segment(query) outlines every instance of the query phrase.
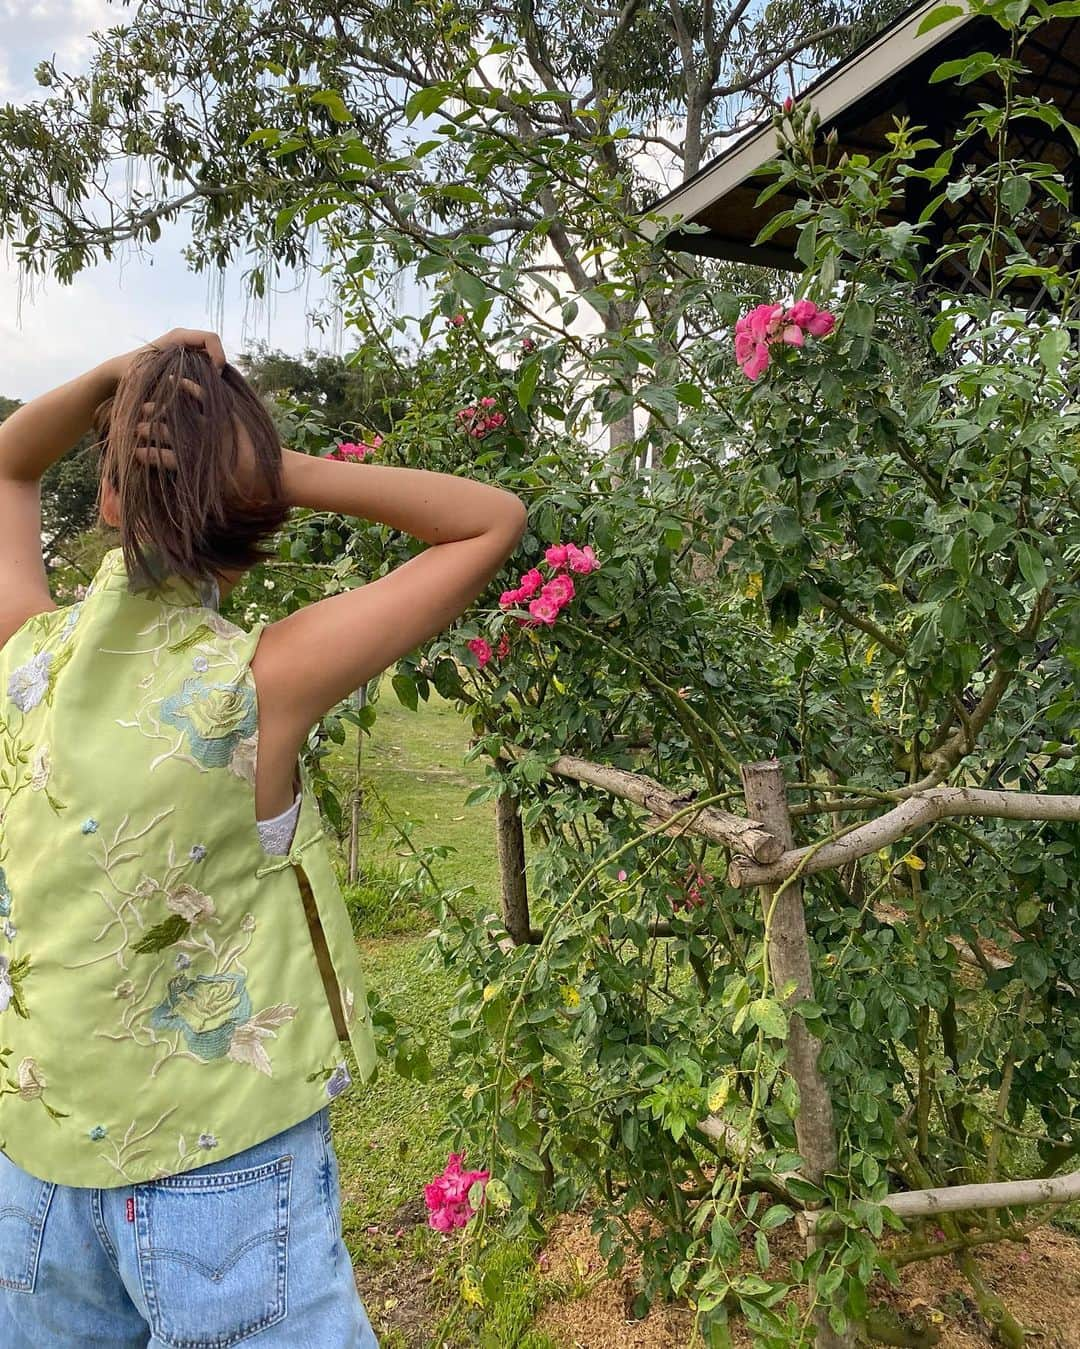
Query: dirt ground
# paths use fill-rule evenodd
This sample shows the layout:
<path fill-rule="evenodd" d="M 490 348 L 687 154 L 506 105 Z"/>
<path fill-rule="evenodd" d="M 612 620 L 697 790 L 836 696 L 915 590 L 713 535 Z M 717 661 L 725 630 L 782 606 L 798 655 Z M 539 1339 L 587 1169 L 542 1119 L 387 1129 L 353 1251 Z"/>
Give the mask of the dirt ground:
<path fill-rule="evenodd" d="M 1050 1227 L 1033 1232 L 1022 1245 L 1010 1244 L 988 1249 L 976 1258 L 983 1279 L 1031 1334 L 1032 1349 L 1080 1349 L 1080 1241 Z M 548 1304 L 535 1325 L 567 1349 L 681 1349 L 691 1341 L 692 1317 L 680 1308 L 659 1307 L 642 1321 L 630 1317 L 635 1267 L 630 1263 L 617 1280 L 599 1279 L 584 1296 Z M 944 1257 L 904 1268 L 902 1291 L 882 1285 L 877 1297 L 903 1314 L 920 1315 L 940 1331 L 939 1349 L 990 1349 L 994 1344 L 966 1285 L 952 1261 Z M 580 1287 L 602 1273 L 604 1265 L 586 1215 L 568 1215 L 556 1225 L 544 1259 L 550 1278 Z M 736 1329 L 732 1340 L 742 1349 L 751 1342 Z"/>

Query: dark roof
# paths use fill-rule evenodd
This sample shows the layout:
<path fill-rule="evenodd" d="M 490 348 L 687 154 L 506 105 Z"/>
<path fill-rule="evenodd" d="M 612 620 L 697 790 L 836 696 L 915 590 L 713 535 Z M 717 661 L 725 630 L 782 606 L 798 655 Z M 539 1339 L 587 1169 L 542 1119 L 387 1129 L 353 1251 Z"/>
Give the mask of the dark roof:
<path fill-rule="evenodd" d="M 992 20 L 951 3 L 954 14 L 925 33 L 917 32 L 926 15 L 940 7 L 940 0 L 922 0 L 813 82 L 798 96 L 799 105 L 809 102 L 821 116 L 821 136 L 834 128 L 838 138 L 836 153 L 864 153 L 872 158 L 888 149 L 887 134 L 904 115 L 942 145 L 950 145 L 970 110 L 981 102 L 998 100 L 1001 86 L 993 74 L 962 85 L 951 80 L 930 84 L 930 75 L 940 63 L 982 50 L 1001 51 L 1010 35 Z M 759 208 L 755 199 L 773 179 L 753 173 L 777 154 L 775 127 L 770 124 L 744 134 L 683 184 L 651 204 L 643 212 L 683 218 L 708 228 L 706 233 L 671 232 L 665 245 L 693 253 L 794 270 L 801 267 L 794 254 L 797 231 L 783 228 L 757 248 L 752 243 L 772 215 L 789 208 L 799 193 L 781 189 Z M 1032 73 L 1018 80 L 1019 90 L 1056 103 L 1071 121 L 1080 113 L 1080 20 L 1059 18 L 1042 25 L 1026 42 L 1020 56 Z M 1065 170 L 1070 184 L 1076 151 L 1069 138 L 1032 119 L 1024 119 L 1018 153 L 1028 158 L 1049 160 Z M 885 223 L 915 219 L 932 194 L 926 184 L 912 181 L 905 195 L 895 200 Z M 978 216 L 981 204 L 969 197 L 948 208 L 937 229 L 938 242 L 949 237 L 951 228 Z M 964 145 L 963 162 L 985 162 L 989 149 L 983 137 Z M 952 266 L 951 284 L 963 284 L 967 274 L 959 261 Z M 1057 219 L 1041 221 L 1042 236 L 1057 238 Z"/>

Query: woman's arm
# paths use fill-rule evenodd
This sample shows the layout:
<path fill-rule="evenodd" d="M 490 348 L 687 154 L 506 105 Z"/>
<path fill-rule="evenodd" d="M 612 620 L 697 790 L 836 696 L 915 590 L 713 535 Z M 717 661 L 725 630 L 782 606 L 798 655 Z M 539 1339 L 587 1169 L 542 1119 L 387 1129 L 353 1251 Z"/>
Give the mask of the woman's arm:
<path fill-rule="evenodd" d="M 63 456 L 91 426 L 95 408 L 114 391 L 121 368 L 117 357 L 18 408 L 0 427 L 0 644 L 6 641 L 30 616 L 56 607 L 49 590 L 41 546 L 41 514 L 40 479 L 51 464 Z"/>
<path fill-rule="evenodd" d="M 41 548 L 40 480 L 48 468 L 70 450 L 91 427 L 96 406 L 115 392 L 117 384 L 135 355 L 146 348 L 138 348 L 107 360 L 79 376 L 21 406 L 0 425 L 0 646 L 31 616 L 56 607 L 50 593 Z M 180 343 L 205 349 L 216 366 L 224 365 L 225 357 L 216 334 L 176 328 L 149 345 L 157 347 Z"/>
<path fill-rule="evenodd" d="M 513 493 L 469 478 L 426 470 L 332 461 L 284 450 L 284 482 L 291 504 L 379 521 L 432 545 L 381 578 L 309 605 L 266 627 L 252 662 L 260 699 L 260 752 L 282 763 L 282 780 L 313 725 L 333 706 L 426 640 L 449 627 L 483 591 L 518 544 L 526 525 L 526 508 Z"/>

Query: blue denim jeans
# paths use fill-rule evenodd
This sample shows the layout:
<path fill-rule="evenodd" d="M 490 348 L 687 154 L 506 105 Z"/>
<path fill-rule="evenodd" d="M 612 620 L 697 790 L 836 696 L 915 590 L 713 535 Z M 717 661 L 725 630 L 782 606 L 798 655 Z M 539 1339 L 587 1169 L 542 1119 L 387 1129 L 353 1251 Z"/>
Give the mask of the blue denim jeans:
<path fill-rule="evenodd" d="M 59 1185 L 31 1177 L 0 1152 L 0 1346 L 4 1349 L 221 1349 L 249 1341 L 260 1349 L 376 1349 L 378 1345 L 360 1299 L 342 1234 L 338 1164 L 326 1109 L 238 1155 L 159 1181 L 105 1189 Z"/>

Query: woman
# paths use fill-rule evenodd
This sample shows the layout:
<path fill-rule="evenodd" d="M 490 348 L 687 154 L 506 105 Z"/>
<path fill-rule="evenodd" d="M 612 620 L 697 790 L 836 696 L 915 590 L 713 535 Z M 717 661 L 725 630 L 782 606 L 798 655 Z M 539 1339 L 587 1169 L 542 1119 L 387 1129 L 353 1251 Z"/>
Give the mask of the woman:
<path fill-rule="evenodd" d="M 355 946 L 299 751 L 317 720 L 358 687 L 454 620 L 489 583 L 522 536 L 526 514 L 518 498 L 497 488 L 447 474 L 315 458 L 281 449 L 268 415 L 210 333 L 177 329 L 30 402 L 0 426 L 0 1214 L 0 1344 L 4 1349 L 195 1348 L 240 1344 L 338 1349 L 375 1345 L 342 1240 L 337 1163 L 330 1136 L 328 1100 L 354 1085 L 343 1045 L 351 1046 L 361 1084 L 374 1070 L 373 1038 Z M 384 577 L 247 631 L 223 619 L 217 605 L 252 564 L 272 556 L 265 543 L 294 506 L 338 512 L 404 529 L 431 546 Z M 59 609 L 50 596 L 41 554 L 40 477 L 94 423 L 103 434 L 99 514 L 119 535 L 80 602 Z"/>

